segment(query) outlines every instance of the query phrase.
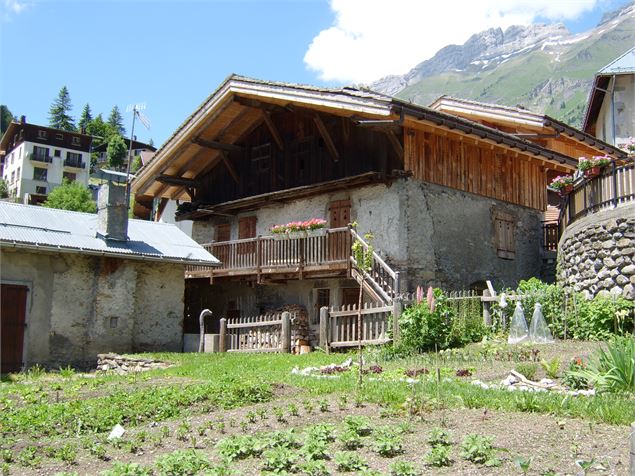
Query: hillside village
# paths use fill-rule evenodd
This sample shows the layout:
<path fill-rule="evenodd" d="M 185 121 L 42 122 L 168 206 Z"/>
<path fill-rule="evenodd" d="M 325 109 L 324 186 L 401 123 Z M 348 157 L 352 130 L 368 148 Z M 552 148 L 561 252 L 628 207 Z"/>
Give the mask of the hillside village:
<path fill-rule="evenodd" d="M 562 88 L 511 92 L 497 104 L 486 94 L 459 96 L 453 86 L 431 98 L 434 87 L 466 81 L 464 76 L 498 75 L 526 50 L 581 61 L 579 46 L 592 35 L 617 34 L 633 26 L 634 5 L 605 20 L 588 35 L 571 36 L 558 25 L 490 31 L 490 40 L 474 37 L 460 51 L 450 46 L 403 77 L 387 77 L 366 87 L 324 87 L 230 75 L 191 112 L 160 147 L 138 141 L 134 133 L 96 136 L 89 127 L 63 128 L 13 118 L 0 140 L 0 173 L 7 191 L 0 203 L 0 367 L 0 473 L 5 474 L 307 474 L 635 474 L 635 48 L 632 43 L 598 66 L 591 60 L 577 71 L 594 68 L 588 77 L 560 81 Z M 549 106 L 561 100 L 574 104 L 566 114 Z M 52 197 L 72 189 L 62 206 Z M 132 120 L 145 120 L 135 107 Z M 118 141 L 120 159 L 111 160 Z M 589 85 L 583 104 L 580 89 Z"/>

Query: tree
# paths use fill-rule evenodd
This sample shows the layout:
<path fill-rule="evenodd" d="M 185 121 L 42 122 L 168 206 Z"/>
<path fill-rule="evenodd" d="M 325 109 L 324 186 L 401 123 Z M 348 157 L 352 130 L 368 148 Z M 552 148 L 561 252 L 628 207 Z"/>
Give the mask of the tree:
<path fill-rule="evenodd" d="M 60 90 L 57 97 L 52 104 L 49 111 L 49 123 L 50 127 L 67 131 L 75 131 L 76 129 L 74 122 L 74 119 L 70 114 L 72 107 L 70 96 L 67 88 L 64 85 Z"/>
<path fill-rule="evenodd" d="M 108 124 L 122 136 L 125 136 L 126 132 L 123 123 L 123 118 L 116 104 L 112 109 L 108 119 Z"/>
<path fill-rule="evenodd" d="M 14 118 L 13 114 L 11 112 L 6 105 L 0 105 L 0 137 L 7 130 L 9 125 Z"/>
<path fill-rule="evenodd" d="M 119 134 L 112 136 L 108 143 L 107 150 L 107 159 L 109 167 L 116 169 L 120 169 L 124 163 L 126 156 L 127 152 L 127 148 L 124 140 Z"/>
<path fill-rule="evenodd" d="M 101 113 L 100 113 L 86 125 L 86 133 L 93 137 L 93 147 L 100 145 L 109 141 L 111 137 L 117 134 L 116 130 L 108 123 L 104 121 Z"/>
<path fill-rule="evenodd" d="M 7 198 L 9 195 L 7 182 L 3 179 L 0 179 L 0 198 Z"/>
<path fill-rule="evenodd" d="M 84 107 L 81 114 L 78 125 L 79 130 L 82 131 L 87 131 L 88 124 L 93 120 L 90 107 L 88 103 L 84 105 Z"/>
<path fill-rule="evenodd" d="M 46 201 L 42 205 L 46 207 L 67 210 L 94 213 L 96 210 L 96 204 L 92 199 L 92 195 L 89 189 L 81 183 L 75 181 L 71 182 L 65 179 L 62 185 L 53 189 L 49 194 Z"/>
<path fill-rule="evenodd" d="M 135 156 L 132 162 L 130 170 L 130 173 L 134 174 L 140 169 L 143 164 L 142 163 L 141 156 L 137 155 L 138 156 Z"/>
<path fill-rule="evenodd" d="M 154 143 L 152 138 L 150 138 L 148 142 L 148 145 L 152 147 L 154 147 Z"/>

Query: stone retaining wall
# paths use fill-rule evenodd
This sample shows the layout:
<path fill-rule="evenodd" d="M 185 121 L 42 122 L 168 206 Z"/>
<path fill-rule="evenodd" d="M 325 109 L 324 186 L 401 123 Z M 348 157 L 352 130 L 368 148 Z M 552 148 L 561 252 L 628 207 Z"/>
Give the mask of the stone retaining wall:
<path fill-rule="evenodd" d="M 139 372 L 157 369 L 163 369 L 172 366 L 171 364 L 158 360 L 126 357 L 116 354 L 98 354 L 97 370 L 106 371 L 113 371 L 120 374 L 131 372 Z"/>
<path fill-rule="evenodd" d="M 599 295 L 611 295 L 622 296 L 631 300 L 635 299 L 635 204 L 621 206 L 611 210 L 601 211 L 580 219 L 569 226 L 561 238 L 558 253 L 558 282 L 565 287 L 584 294 L 588 297 Z"/>

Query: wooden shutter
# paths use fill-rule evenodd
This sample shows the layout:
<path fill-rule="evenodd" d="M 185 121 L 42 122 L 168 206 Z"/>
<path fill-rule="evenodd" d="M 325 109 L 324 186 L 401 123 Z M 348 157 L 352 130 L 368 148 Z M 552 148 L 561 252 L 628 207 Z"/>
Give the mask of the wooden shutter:
<path fill-rule="evenodd" d="M 244 217 L 239 219 L 239 230 L 238 239 L 243 239 L 252 238 L 256 237 L 256 216 L 250 216 Z"/>
<path fill-rule="evenodd" d="M 495 218 L 495 235 L 498 257 L 505 259 L 515 259 L 515 221 L 513 216 L 507 213 L 501 212 L 497 212 Z"/>
<path fill-rule="evenodd" d="M 229 224 L 222 224 L 216 226 L 216 233 L 215 241 L 220 242 L 230 241 L 231 231 L 231 225 Z"/>
<path fill-rule="evenodd" d="M 28 288 L 24 286 L 5 284 L 0 285 L 0 325 L 1 345 L 0 349 L 1 353 L 0 358 L 1 364 L 0 369 L 0 373 L 16 372 L 21 370 L 23 362 L 23 349 L 26 309 Z"/>
<path fill-rule="evenodd" d="M 329 207 L 330 221 L 330 228 L 335 228 L 346 227 L 350 222 L 350 215 L 351 205 L 350 200 L 341 200 L 332 202 Z"/>

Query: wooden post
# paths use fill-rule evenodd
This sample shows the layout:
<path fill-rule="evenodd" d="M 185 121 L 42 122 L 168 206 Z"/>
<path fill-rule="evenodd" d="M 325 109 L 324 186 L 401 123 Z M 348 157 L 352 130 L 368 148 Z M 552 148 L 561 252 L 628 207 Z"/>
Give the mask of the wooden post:
<path fill-rule="evenodd" d="M 284 353 L 291 353 L 291 331 L 290 312 L 286 311 L 282 313 L 282 320 L 281 333 L 282 347 L 281 351 Z"/>
<path fill-rule="evenodd" d="M 490 302 L 485 299 L 490 297 L 490 293 L 486 288 L 482 293 L 483 315 L 483 321 L 484 325 L 488 327 L 492 327 L 491 306 Z"/>
<path fill-rule="evenodd" d="M 328 307 L 325 306 L 320 308 L 319 333 L 319 346 L 327 353 L 329 353 L 329 344 L 328 340 L 329 332 L 329 312 Z"/>
<path fill-rule="evenodd" d="M 227 350 L 227 322 L 226 318 L 221 318 L 220 321 L 220 327 L 219 348 L 219 352 L 226 352 Z"/>
<path fill-rule="evenodd" d="M 400 340 L 400 329 L 399 322 L 400 318 L 403 308 L 403 303 L 401 297 L 396 297 L 393 301 L 393 319 L 392 326 L 393 340 L 393 344 L 398 344 Z"/>
<path fill-rule="evenodd" d="M 395 286 L 394 293 L 394 297 L 396 298 L 400 293 L 400 273 L 401 272 L 397 271 L 395 273 L 394 288 Z"/>

